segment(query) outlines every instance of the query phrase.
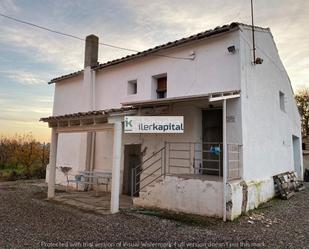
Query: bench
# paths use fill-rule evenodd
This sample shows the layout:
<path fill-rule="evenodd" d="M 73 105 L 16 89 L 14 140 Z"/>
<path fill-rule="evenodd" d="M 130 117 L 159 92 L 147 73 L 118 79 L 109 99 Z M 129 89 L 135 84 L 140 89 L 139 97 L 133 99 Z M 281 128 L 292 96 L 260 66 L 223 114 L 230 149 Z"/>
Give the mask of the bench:
<path fill-rule="evenodd" d="M 67 188 L 70 183 L 74 183 L 76 184 L 76 188 L 78 191 L 78 185 L 89 185 L 96 186 L 96 196 L 98 196 L 98 187 L 101 185 L 105 185 L 106 187 L 106 191 L 108 191 L 108 186 L 110 183 L 112 177 L 112 173 L 108 172 L 90 171 L 80 171 L 76 176 L 75 174 L 74 179 L 69 179 L 67 176 Z"/>

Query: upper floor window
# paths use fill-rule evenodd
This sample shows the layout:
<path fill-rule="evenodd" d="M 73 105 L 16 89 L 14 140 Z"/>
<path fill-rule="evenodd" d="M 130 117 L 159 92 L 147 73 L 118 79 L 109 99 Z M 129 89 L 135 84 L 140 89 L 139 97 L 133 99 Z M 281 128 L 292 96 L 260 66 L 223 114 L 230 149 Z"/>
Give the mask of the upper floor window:
<path fill-rule="evenodd" d="M 132 95 L 137 94 L 137 80 L 132 80 L 128 81 L 127 89 L 127 93 L 128 95 Z"/>
<path fill-rule="evenodd" d="M 283 92 L 279 91 L 279 99 L 280 107 L 281 111 L 285 112 L 286 111 L 285 102 L 285 94 Z"/>
<path fill-rule="evenodd" d="M 157 91 L 157 97 L 158 99 L 162 98 L 166 98 L 167 96 L 167 76 L 165 76 L 167 75 L 156 78 L 157 86 L 156 93 Z"/>

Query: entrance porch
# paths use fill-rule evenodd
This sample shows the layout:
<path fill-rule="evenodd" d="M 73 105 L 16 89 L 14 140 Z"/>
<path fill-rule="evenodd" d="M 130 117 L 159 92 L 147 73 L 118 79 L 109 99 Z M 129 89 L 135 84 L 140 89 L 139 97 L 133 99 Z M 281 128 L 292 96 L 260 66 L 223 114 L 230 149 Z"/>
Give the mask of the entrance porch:
<path fill-rule="evenodd" d="M 123 108 L 98 111 L 92 111 L 85 113 L 78 113 L 42 118 L 41 121 L 48 122 L 50 128 L 52 129 L 51 136 L 50 159 L 48 173 L 48 191 L 47 195 L 48 199 L 55 199 L 55 186 L 56 174 L 57 162 L 58 140 L 59 134 L 68 133 L 86 133 L 90 135 L 94 132 L 106 131 L 113 130 L 112 171 L 112 177 L 110 200 L 110 213 L 116 213 L 119 211 L 120 193 L 120 173 L 122 153 L 122 121 L 124 115 L 131 115 L 136 113 L 136 109 L 129 107 L 123 107 Z M 92 148 L 89 153 L 91 158 L 90 162 L 94 160 L 94 152 L 93 145 L 87 146 Z"/>
<path fill-rule="evenodd" d="M 235 178 L 241 179 L 241 137 L 239 111 L 239 94 L 230 93 L 226 94 L 222 93 L 217 95 L 163 99 L 146 102 L 126 104 L 122 108 L 84 113 L 78 113 L 60 116 L 45 118 L 41 120 L 47 122 L 52 129 L 51 151 L 48 182 L 48 198 L 55 199 L 55 178 L 58 141 L 58 135 L 63 133 L 86 133 L 112 131 L 112 148 L 111 152 L 112 156 L 109 160 L 111 165 L 110 170 L 112 174 L 110 213 L 116 213 L 119 209 L 121 193 L 130 194 L 136 197 L 141 197 L 149 193 L 150 189 L 167 181 L 171 184 L 169 188 L 158 191 L 159 201 L 164 202 L 164 193 L 166 192 L 170 198 L 166 199 L 166 203 L 174 198 L 180 199 L 184 196 L 177 195 L 178 186 L 184 183 L 183 188 L 192 190 L 187 192 L 189 205 L 185 211 L 190 213 L 190 205 L 192 205 L 191 211 L 194 212 L 194 204 L 197 208 L 203 206 L 205 200 L 218 203 L 216 216 L 226 219 L 226 190 L 227 182 Z M 181 134 L 125 134 L 122 130 L 123 117 L 127 115 L 165 115 L 184 116 L 185 124 L 185 132 Z M 102 153 L 102 149 L 91 150 L 90 157 L 94 158 L 96 154 Z M 213 185 L 217 191 L 211 193 Z M 95 147 L 91 142 L 87 147 Z M 208 215 L 207 211 L 199 214 Z M 157 203 L 154 207 L 160 207 Z M 65 149 L 60 153 L 65 153 Z M 173 203 L 178 205 L 177 201 Z"/>

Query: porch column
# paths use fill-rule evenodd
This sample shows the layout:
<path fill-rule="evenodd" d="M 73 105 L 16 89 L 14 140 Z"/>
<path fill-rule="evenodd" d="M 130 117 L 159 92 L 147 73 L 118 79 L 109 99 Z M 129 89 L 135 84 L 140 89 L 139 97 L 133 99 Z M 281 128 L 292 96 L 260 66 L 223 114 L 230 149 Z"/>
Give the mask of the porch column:
<path fill-rule="evenodd" d="M 55 196 L 55 183 L 56 167 L 57 149 L 58 137 L 58 133 L 56 133 L 56 129 L 52 127 L 51 136 L 50 155 L 49 170 L 48 187 L 48 191 L 47 195 L 48 199 L 54 198 Z"/>
<path fill-rule="evenodd" d="M 226 194 L 227 176 L 227 155 L 228 151 L 227 151 L 226 126 L 226 99 L 224 99 L 223 102 L 223 221 L 226 221 Z"/>
<path fill-rule="evenodd" d="M 113 154 L 113 158 L 112 179 L 111 200 L 111 213 L 117 213 L 119 210 L 119 205 L 120 185 L 120 179 L 121 159 L 122 139 L 122 127 L 121 118 L 119 117 L 115 119 L 114 126 L 114 135 Z"/>

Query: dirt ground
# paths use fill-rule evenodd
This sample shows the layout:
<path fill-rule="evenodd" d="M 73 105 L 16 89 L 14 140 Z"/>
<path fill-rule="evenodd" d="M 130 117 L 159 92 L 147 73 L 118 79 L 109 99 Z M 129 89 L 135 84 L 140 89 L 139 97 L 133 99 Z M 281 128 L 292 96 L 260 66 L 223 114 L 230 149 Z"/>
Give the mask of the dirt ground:
<path fill-rule="evenodd" d="M 30 181 L 24 182 L 19 181 L 15 182 L 0 182 L 0 248 L 309 248 L 309 185 L 307 184 L 305 190 L 297 194 L 287 201 L 275 199 L 263 205 L 258 209 L 232 222 L 224 222 L 220 220 L 207 218 L 200 219 L 196 217 L 182 216 L 146 211 L 127 210 L 115 215 L 101 215 L 83 211 L 74 208 L 45 200 L 46 188 L 35 185 Z"/>

